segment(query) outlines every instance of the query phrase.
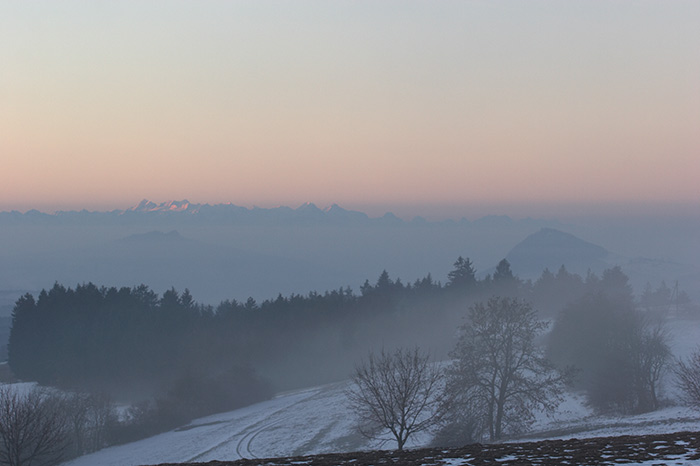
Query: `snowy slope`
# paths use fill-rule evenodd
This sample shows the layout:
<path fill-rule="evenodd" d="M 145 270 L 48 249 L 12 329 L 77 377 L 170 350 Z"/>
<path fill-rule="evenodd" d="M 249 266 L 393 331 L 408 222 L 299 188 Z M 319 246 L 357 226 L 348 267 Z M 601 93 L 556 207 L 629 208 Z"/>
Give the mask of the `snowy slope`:
<path fill-rule="evenodd" d="M 197 420 L 185 427 L 126 445 L 113 447 L 79 458 L 67 463 L 72 466 L 105 465 L 122 466 L 168 462 L 205 461 L 216 459 L 230 459 L 270 456 L 362 449 L 368 447 L 361 438 L 352 435 L 352 419 L 347 413 L 343 391 L 346 383 L 329 385 L 283 395 L 270 400 L 230 412 L 211 416 Z"/>
<path fill-rule="evenodd" d="M 275 399 L 237 410 L 200 419 L 183 428 L 126 445 L 109 448 L 74 460 L 65 464 L 72 466 L 122 466 L 179 462 L 222 460 L 245 458 L 287 456 L 387 448 L 393 448 L 393 443 L 370 443 L 355 434 L 353 416 L 346 411 L 344 390 L 347 384 L 339 383 L 279 396 Z M 597 416 L 584 406 L 582 397 L 574 395 L 568 397 L 557 414 L 551 418 L 543 417 L 535 426 L 535 431 L 520 440 L 529 441 L 547 438 L 586 438 L 603 436 L 649 434 L 679 431 L 700 431 L 700 414 L 681 407 L 671 407 L 652 413 L 630 417 Z M 409 447 L 426 446 L 428 439 L 424 437 L 412 443 Z"/>
<path fill-rule="evenodd" d="M 346 411 L 344 391 L 346 383 L 339 383 L 279 396 L 275 399 L 227 413 L 200 419 L 183 428 L 126 445 L 109 448 L 71 461 L 65 466 L 120 466 L 218 460 L 224 461 L 242 458 L 273 457 L 377 449 L 393 449 L 393 443 L 371 444 L 354 434 L 353 416 Z M 672 407 L 645 415 L 622 417 L 595 416 L 583 405 L 581 396 L 571 395 L 553 418 L 542 418 L 535 427 L 539 430 L 521 441 L 530 441 L 542 438 L 587 438 L 604 436 L 650 434 L 683 431 L 700 431 L 700 414 L 681 407 Z M 424 437 L 408 446 L 413 448 L 427 445 L 428 438 Z M 688 461 L 675 464 L 698 464 Z"/>
<path fill-rule="evenodd" d="M 273 399 L 240 409 L 199 419 L 182 428 L 133 443 L 109 448 L 68 462 L 65 466 L 123 466 L 196 461 L 233 460 L 240 458 L 273 457 L 394 448 L 394 442 L 369 442 L 356 433 L 354 415 L 347 409 L 345 392 L 348 381 L 280 395 Z M 700 431 L 700 413 L 678 406 L 670 406 L 657 412 L 634 416 L 606 416 L 595 414 L 586 406 L 582 395 L 571 393 L 554 416 L 540 416 L 527 436 L 517 440 L 527 441 L 548 438 L 587 438 L 605 436 L 651 434 L 686 431 Z M 686 355 L 700 342 L 700 322 L 691 320 L 669 322 L 669 329 L 673 338 L 673 350 L 676 355 Z M 414 439 L 406 447 L 413 448 L 428 445 L 429 437 L 425 435 Z"/>

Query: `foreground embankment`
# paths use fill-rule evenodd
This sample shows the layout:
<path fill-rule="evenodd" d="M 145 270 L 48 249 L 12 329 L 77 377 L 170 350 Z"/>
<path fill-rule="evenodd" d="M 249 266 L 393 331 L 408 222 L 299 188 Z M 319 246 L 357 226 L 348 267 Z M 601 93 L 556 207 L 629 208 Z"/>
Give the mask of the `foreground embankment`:
<path fill-rule="evenodd" d="M 377 451 L 261 459 L 241 459 L 234 461 L 213 461 L 205 463 L 165 463 L 157 466 L 290 466 L 295 465 L 318 466 L 367 466 L 374 465 L 430 466 L 447 465 L 453 466 L 508 465 L 589 465 L 593 466 L 622 464 L 661 465 L 700 465 L 700 432 L 681 432 L 677 433 L 633 436 L 602 437 L 583 439 L 551 440 L 525 443 L 477 444 L 452 449 L 436 448 L 418 449 L 401 452 Z"/>

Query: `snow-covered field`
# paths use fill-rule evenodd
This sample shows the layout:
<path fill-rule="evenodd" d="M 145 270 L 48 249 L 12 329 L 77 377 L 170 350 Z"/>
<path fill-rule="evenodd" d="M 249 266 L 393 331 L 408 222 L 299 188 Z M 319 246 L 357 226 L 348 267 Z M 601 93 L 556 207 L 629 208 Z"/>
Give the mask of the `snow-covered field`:
<path fill-rule="evenodd" d="M 110 448 L 77 459 L 65 464 L 72 466 L 121 466 L 195 461 L 230 460 L 246 458 L 288 456 L 384 448 L 393 449 L 393 443 L 370 443 L 355 433 L 353 415 L 346 410 L 344 390 L 348 383 L 339 383 L 281 395 L 274 399 L 230 412 L 199 419 L 182 428 L 129 444 Z M 526 440 L 530 441 L 542 438 L 581 438 L 616 435 L 664 433 L 678 431 L 700 431 L 700 414 L 681 407 L 671 407 L 652 413 L 630 417 L 597 416 L 584 406 L 582 397 L 572 394 L 554 417 L 540 419 Z M 426 436 L 414 440 L 408 447 L 425 446 L 429 440 Z"/>
<path fill-rule="evenodd" d="M 339 451 L 349 451 L 381 447 L 381 445 L 371 445 L 354 432 L 354 418 L 347 410 L 344 393 L 347 383 L 338 383 L 281 395 L 271 400 L 226 413 L 211 416 L 197 420 L 182 428 L 129 444 L 110 448 L 74 460 L 66 464 L 74 466 L 102 465 L 106 466 L 152 464 L 167 462 L 201 461 L 308 454 Z"/>
<path fill-rule="evenodd" d="M 337 452 L 395 448 L 392 442 L 370 442 L 358 435 L 355 428 L 355 416 L 347 409 L 345 392 L 349 382 L 341 382 L 279 395 L 274 399 L 236 410 L 199 419 L 179 429 L 125 445 L 113 447 L 67 462 L 65 466 L 122 466 L 182 462 L 302 455 Z M 521 440 L 533 440 L 547 438 L 586 438 L 603 436 L 649 434 L 685 431 L 700 431 L 700 414 L 680 406 L 670 406 L 656 412 L 635 416 L 606 416 L 594 414 L 585 404 L 582 395 L 571 393 L 554 416 L 542 416 L 537 420 L 531 432 Z M 673 348 L 675 355 L 687 355 L 700 341 L 700 321 L 676 321 L 669 324 L 674 341 Z M 426 446 L 430 438 L 425 435 L 412 439 L 407 448 Z"/>

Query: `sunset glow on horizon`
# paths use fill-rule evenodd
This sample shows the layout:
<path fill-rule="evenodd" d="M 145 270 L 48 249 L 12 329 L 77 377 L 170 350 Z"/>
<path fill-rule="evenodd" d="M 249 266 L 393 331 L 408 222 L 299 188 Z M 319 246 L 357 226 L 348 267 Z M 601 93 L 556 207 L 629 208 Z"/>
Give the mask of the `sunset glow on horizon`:
<path fill-rule="evenodd" d="M 144 197 L 158 202 L 187 198 L 194 202 L 268 206 L 301 204 L 396 207 L 411 206 L 530 205 L 552 206 L 609 204 L 700 205 L 700 3 L 688 1 L 594 2 L 397 2 L 302 1 L 296 2 L 136 2 L 2 2 L 0 11 L 0 210 L 108 209 L 129 207 Z"/>

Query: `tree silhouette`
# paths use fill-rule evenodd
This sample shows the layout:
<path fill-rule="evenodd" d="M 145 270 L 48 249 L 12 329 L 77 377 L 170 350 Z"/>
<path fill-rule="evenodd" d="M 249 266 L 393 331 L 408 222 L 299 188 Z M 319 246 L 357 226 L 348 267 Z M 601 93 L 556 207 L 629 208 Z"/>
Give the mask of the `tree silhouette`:
<path fill-rule="evenodd" d="M 391 353 L 383 351 L 377 355 L 370 353 L 368 359 L 357 367 L 352 378 L 355 387 L 347 392 L 350 404 L 361 420 L 360 433 L 369 438 L 380 438 L 383 432 L 388 431 L 396 441 L 398 450 L 402 450 L 410 436 L 433 427 L 439 419 L 441 402 L 438 392 L 438 385 L 441 375 L 439 370 L 429 362 L 429 356 L 415 347 L 412 351 L 399 349 Z"/>
<path fill-rule="evenodd" d="M 470 307 L 468 322 L 460 328 L 461 335 L 456 347 L 450 355 L 455 360 L 448 370 L 447 395 L 457 409 L 468 405 L 475 422 L 488 432 L 490 440 L 500 440 L 507 426 L 518 429 L 527 426 L 532 419 L 535 408 L 551 412 L 560 402 L 565 376 L 557 371 L 540 353 L 535 344 L 535 339 L 547 325 L 537 320 L 535 311 L 527 303 L 508 297 L 494 297 L 486 303 L 477 303 Z"/>
<path fill-rule="evenodd" d="M 476 271 L 471 260 L 468 258 L 465 259 L 460 255 L 457 260 L 453 265 L 454 269 L 448 273 L 448 281 L 447 286 L 463 289 L 469 289 L 474 287 L 477 282 L 476 275 Z"/>
<path fill-rule="evenodd" d="M 67 440 L 67 427 L 66 418 L 62 410 L 61 400 L 38 390 L 33 390 L 28 393 L 19 393 L 15 387 L 5 385 L 0 388 L 0 463 L 10 466 L 53 465 L 60 462 L 68 445 Z"/>

